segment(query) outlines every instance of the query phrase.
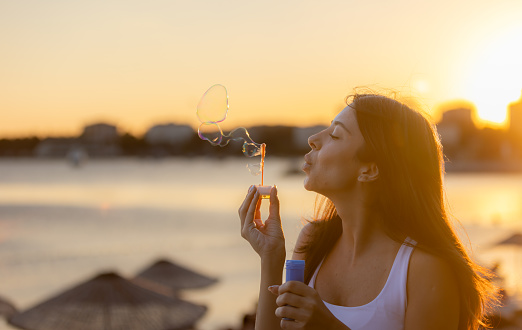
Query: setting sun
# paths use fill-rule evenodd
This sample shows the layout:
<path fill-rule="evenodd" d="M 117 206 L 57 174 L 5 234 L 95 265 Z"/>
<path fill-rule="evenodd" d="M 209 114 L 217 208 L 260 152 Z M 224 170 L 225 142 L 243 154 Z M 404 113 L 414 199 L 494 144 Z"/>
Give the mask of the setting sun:
<path fill-rule="evenodd" d="M 470 69 L 470 73 L 468 76 L 466 90 L 466 98 L 476 104 L 478 116 L 485 122 L 493 125 L 497 124 L 504 125 L 507 119 L 507 108 L 508 104 L 519 99 L 521 94 L 522 82 L 522 46 L 519 44 L 522 37 L 522 27 L 519 27 L 493 39 L 483 43 L 475 51 L 476 57 L 471 56 Z"/>

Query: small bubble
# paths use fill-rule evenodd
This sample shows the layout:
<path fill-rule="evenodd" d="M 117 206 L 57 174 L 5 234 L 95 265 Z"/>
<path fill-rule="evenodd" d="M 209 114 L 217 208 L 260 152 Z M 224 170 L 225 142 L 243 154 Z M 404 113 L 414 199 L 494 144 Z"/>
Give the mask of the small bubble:
<path fill-rule="evenodd" d="M 261 172 L 261 165 L 257 163 L 255 164 L 248 164 L 245 166 L 249 169 L 250 173 L 256 176 L 258 176 Z"/>

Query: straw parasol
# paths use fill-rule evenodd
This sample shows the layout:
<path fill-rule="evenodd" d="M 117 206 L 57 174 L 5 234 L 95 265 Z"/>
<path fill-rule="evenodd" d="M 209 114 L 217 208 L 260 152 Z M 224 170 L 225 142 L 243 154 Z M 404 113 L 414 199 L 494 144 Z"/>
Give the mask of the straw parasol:
<path fill-rule="evenodd" d="M 4 317 L 7 319 L 8 319 L 18 312 L 17 311 L 17 310 L 13 304 L 6 300 L 1 297 L 0 298 L 0 316 Z"/>
<path fill-rule="evenodd" d="M 183 289 L 191 289 L 207 287 L 217 282 L 217 279 L 200 274 L 164 259 L 161 259 L 139 273 L 133 280 L 136 283 L 146 286 L 151 285 L 151 283 L 159 284 L 159 285 L 170 289 L 175 293 Z"/>
<path fill-rule="evenodd" d="M 514 246 L 516 250 L 521 249 L 522 247 L 522 233 L 515 233 L 505 239 L 498 242 L 494 244 L 495 247 L 504 246 Z M 517 262 L 515 262 L 516 266 Z M 517 265 L 520 266 L 520 265 L 521 264 Z M 516 259 L 516 254 L 515 257 Z"/>
<path fill-rule="evenodd" d="M 514 301 L 514 297 L 505 294 L 504 301 L 504 305 L 500 309 L 499 314 L 502 314 L 502 318 L 508 320 L 512 319 L 513 320 L 519 315 L 521 311 L 520 307 L 518 303 Z M 518 249 L 522 248 L 522 233 L 515 233 L 510 236 L 496 243 L 495 242 L 495 246 L 514 246 L 514 248 L 518 250 Z M 514 264 L 519 268 L 521 264 L 516 262 L 517 255 L 515 254 L 515 260 Z M 518 273 L 520 271 L 515 271 Z"/>
<path fill-rule="evenodd" d="M 191 329 L 194 324 L 206 311 L 206 307 L 193 304 L 174 297 L 170 297 L 153 292 L 134 284 L 113 272 L 99 275 L 88 281 L 70 289 L 22 313 L 14 315 L 8 322 L 13 325 L 23 329 L 38 330 L 56 330 L 129 329 L 163 330 L 168 329 Z"/>
<path fill-rule="evenodd" d="M 522 248 L 522 233 L 515 233 L 509 237 L 495 244 L 498 245 L 512 245 L 521 246 Z"/>

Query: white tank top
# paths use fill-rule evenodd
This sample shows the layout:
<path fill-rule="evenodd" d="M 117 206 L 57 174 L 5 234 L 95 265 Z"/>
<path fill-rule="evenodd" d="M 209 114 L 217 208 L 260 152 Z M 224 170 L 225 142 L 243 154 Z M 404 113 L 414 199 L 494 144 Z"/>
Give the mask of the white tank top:
<path fill-rule="evenodd" d="M 407 302 L 406 287 L 409 262 L 413 247 L 403 244 L 400 248 L 397 254 L 384 287 L 377 297 L 371 302 L 361 306 L 353 307 L 349 307 L 334 305 L 324 301 L 323 302 L 333 315 L 352 330 L 400 330 L 404 329 L 405 313 Z M 316 277 L 323 261 L 321 261 L 310 281 L 309 286 L 314 288 Z M 405 240 L 414 245 L 417 243 L 409 238 Z"/>

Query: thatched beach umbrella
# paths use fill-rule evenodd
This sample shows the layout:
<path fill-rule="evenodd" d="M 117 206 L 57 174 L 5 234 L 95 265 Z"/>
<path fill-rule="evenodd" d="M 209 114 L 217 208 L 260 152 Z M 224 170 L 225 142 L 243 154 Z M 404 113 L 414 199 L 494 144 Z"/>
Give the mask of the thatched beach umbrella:
<path fill-rule="evenodd" d="M 138 286 L 114 273 L 107 273 L 98 276 L 34 307 L 22 313 L 14 315 L 8 322 L 23 329 L 40 330 L 63 330 L 123 329 L 157 330 L 173 329 L 191 329 L 194 324 L 206 311 L 206 307 L 193 304 L 180 299 L 159 294 Z"/>
<path fill-rule="evenodd" d="M 17 311 L 17 310 L 13 304 L 6 300 L 1 297 L 0 298 L 0 317 L 5 317 L 3 318 L 8 319 L 18 312 Z"/>
<path fill-rule="evenodd" d="M 515 233 L 509 237 L 495 244 L 498 245 L 513 245 L 522 247 L 522 233 Z"/>
<path fill-rule="evenodd" d="M 509 296 L 504 292 L 505 295 L 503 305 L 502 307 L 498 309 L 498 314 L 502 316 L 502 319 L 510 320 L 514 320 L 521 311 L 520 305 L 512 299 L 514 297 Z M 514 246 L 518 250 L 522 248 L 522 233 L 515 233 L 510 236 L 496 243 L 495 246 Z M 516 273 L 519 273 L 520 268 L 521 264 L 516 262 L 517 255 L 515 253 L 515 258 L 514 265 L 519 270 L 515 270 Z M 518 252 L 518 258 L 520 255 Z"/>
<path fill-rule="evenodd" d="M 516 250 L 518 250 L 522 248 L 522 233 L 516 233 L 514 234 L 513 234 L 507 238 L 494 244 L 495 247 L 504 246 L 514 246 Z M 516 266 L 517 262 L 515 262 Z M 516 259 L 516 254 L 515 257 Z"/>
<path fill-rule="evenodd" d="M 147 283 L 156 283 L 173 291 L 174 293 L 180 290 L 187 289 L 203 288 L 211 285 L 217 282 L 217 279 L 200 274 L 181 266 L 173 263 L 167 260 L 159 260 L 139 273 L 133 280 L 137 283 L 147 286 Z"/>

